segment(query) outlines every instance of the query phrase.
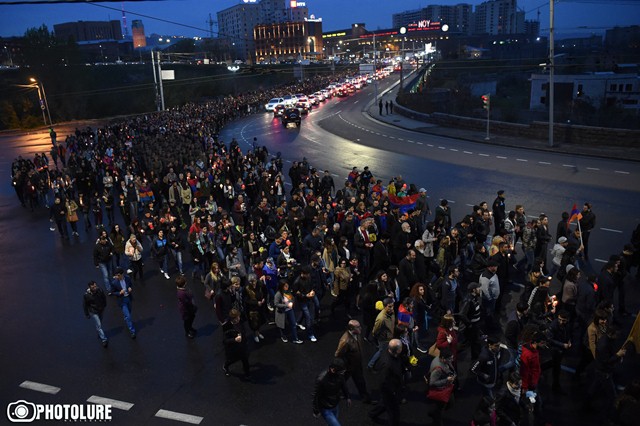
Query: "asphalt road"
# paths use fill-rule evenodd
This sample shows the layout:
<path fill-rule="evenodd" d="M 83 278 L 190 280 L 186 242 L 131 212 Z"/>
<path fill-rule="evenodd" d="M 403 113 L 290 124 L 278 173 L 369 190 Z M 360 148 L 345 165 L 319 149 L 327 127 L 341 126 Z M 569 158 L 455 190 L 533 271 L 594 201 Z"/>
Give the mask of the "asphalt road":
<path fill-rule="evenodd" d="M 3 294 L 0 298 L 0 408 L 21 398 L 34 403 L 83 403 L 93 396 L 108 398 L 132 405 L 114 409 L 113 424 L 181 424 L 177 421 L 158 418 L 159 409 L 186 414 L 206 425 L 298 425 L 307 422 L 322 424 L 311 417 L 310 396 L 314 378 L 331 359 L 346 318 L 323 318 L 317 334 L 319 341 L 298 346 L 281 343 L 273 326 L 267 326 L 265 343 L 251 346 L 252 371 L 257 383 L 247 383 L 222 373 L 223 354 L 219 327 L 199 285 L 191 283 L 200 307 L 195 325 L 200 334 L 192 341 L 185 339 L 176 306 L 174 285 L 160 276 L 154 262 L 148 260 L 146 285 L 135 288 L 133 316 L 139 331 L 137 340 L 130 340 L 117 307 L 111 302 L 105 316 L 105 328 L 110 339 L 108 350 L 101 347 L 90 322 L 83 317 L 81 301 L 88 279 L 101 280 L 91 258 L 95 230 L 65 244 L 49 229 L 48 212 L 43 208 L 31 214 L 20 206 L 10 184 L 10 165 L 14 156 L 49 150 L 47 133 L 0 135 L 0 161 L 5 185 L 0 186 L 0 251 Z M 409 132 L 370 121 L 361 114 L 373 91 L 370 86 L 354 97 L 327 102 L 304 119 L 301 129 L 285 129 L 268 114 L 260 114 L 229 124 L 221 135 L 227 143 L 235 136 L 247 149 L 254 136 L 272 152 L 280 151 L 287 162 L 307 157 L 314 167 L 330 169 L 338 183 L 353 166 L 369 166 L 375 175 L 387 179 L 396 174 L 429 190 L 432 207 L 442 197 L 452 200 L 453 218 L 459 218 L 480 200 L 492 201 L 498 189 L 506 189 L 508 209 L 523 202 L 529 214 L 548 213 L 554 226 L 561 211 L 569 209 L 574 202 L 592 201 L 599 224 L 592 237 L 592 258 L 603 259 L 620 249 L 639 220 L 638 168 L 625 162 L 578 158 L 485 146 Z M 407 391 L 408 403 L 402 407 L 404 425 L 428 424 L 420 367 Z M 447 425 L 466 425 L 479 398 L 475 384 L 469 380 L 453 408 L 446 413 Z M 557 413 L 558 425 L 589 424 L 590 418 L 578 412 L 579 399 L 565 397 L 547 402 L 550 412 Z M 365 415 L 367 408 L 356 399 L 352 408 L 342 407 L 340 418 L 345 425 L 371 424 Z M 54 394 L 22 387 L 28 381 L 60 388 Z M 639 370 L 633 361 L 624 364 L 623 374 Z M 370 387 L 376 389 L 376 376 L 367 375 Z M 460 370 L 464 378 L 469 363 L 462 360 Z M 499 162 L 498 155 L 515 160 Z M 585 167 L 601 169 L 590 174 Z M 65 130 L 57 129 L 61 140 Z M 572 170 L 560 164 L 576 165 Z M 549 167 L 536 161 L 553 163 Z"/>

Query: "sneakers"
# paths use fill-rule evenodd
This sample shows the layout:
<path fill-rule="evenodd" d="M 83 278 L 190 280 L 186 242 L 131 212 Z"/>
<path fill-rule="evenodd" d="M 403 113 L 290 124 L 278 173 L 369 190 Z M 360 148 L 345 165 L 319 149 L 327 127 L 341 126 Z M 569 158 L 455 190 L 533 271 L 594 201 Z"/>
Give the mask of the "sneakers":
<path fill-rule="evenodd" d="M 272 305 L 268 305 L 267 307 L 269 311 L 273 312 L 274 311 L 274 307 Z"/>
<path fill-rule="evenodd" d="M 302 340 L 298 339 L 299 340 L 294 340 L 293 343 L 298 344 L 302 344 L 303 342 Z"/>
<path fill-rule="evenodd" d="M 303 331 L 307 329 L 306 328 L 305 326 L 301 324 L 297 324 L 297 327 L 301 330 Z"/>
<path fill-rule="evenodd" d="M 317 342 L 317 338 L 313 335 L 312 334 L 309 338 L 311 342 Z"/>
<path fill-rule="evenodd" d="M 258 337 L 260 340 L 264 340 L 266 338 L 260 333 L 258 333 Z"/>
<path fill-rule="evenodd" d="M 230 372 L 227 366 L 225 365 L 223 365 L 222 369 L 223 369 L 225 376 L 229 377 L 230 376 Z"/>
<path fill-rule="evenodd" d="M 254 336 L 254 340 L 257 344 L 258 343 L 260 342 L 260 338 L 258 336 Z"/>
<path fill-rule="evenodd" d="M 417 347 L 417 350 L 422 353 L 427 353 L 428 351 L 428 349 L 420 348 L 422 347 Z"/>
<path fill-rule="evenodd" d="M 126 273 L 129 274 L 133 273 L 133 270 L 131 269 L 127 269 Z"/>
<path fill-rule="evenodd" d="M 169 274 L 165 272 L 164 275 L 166 279 L 170 279 L 170 278 Z"/>
<path fill-rule="evenodd" d="M 281 340 L 285 343 L 289 342 L 288 341 L 288 340 L 285 336 L 281 336 Z"/>

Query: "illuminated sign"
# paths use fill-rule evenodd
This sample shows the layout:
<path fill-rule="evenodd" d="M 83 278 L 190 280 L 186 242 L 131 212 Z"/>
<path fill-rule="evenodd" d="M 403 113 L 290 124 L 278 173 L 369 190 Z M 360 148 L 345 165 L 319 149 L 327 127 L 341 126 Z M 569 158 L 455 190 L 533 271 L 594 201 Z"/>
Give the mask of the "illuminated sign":
<path fill-rule="evenodd" d="M 306 2 L 303 2 L 295 0 L 291 0 L 290 3 L 290 8 L 304 7 L 306 6 Z"/>
<path fill-rule="evenodd" d="M 256 3 L 257 0 L 243 0 L 244 3 Z"/>
<path fill-rule="evenodd" d="M 346 36 L 346 32 L 339 32 L 337 33 L 333 33 L 325 34 L 324 33 L 322 37 L 325 38 L 337 37 Z"/>

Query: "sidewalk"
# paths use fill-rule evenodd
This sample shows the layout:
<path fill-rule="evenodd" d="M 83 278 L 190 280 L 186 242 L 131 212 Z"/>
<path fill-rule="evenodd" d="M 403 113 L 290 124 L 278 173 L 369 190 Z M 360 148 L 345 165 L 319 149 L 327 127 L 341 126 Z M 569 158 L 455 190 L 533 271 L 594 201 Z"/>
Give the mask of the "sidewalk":
<path fill-rule="evenodd" d="M 490 140 L 485 140 L 486 133 L 470 130 L 444 127 L 408 118 L 397 112 L 395 107 L 392 115 L 378 115 L 378 105 L 372 102 L 364 108 L 366 113 L 375 120 L 401 128 L 418 132 L 485 144 L 504 146 L 557 153 L 640 162 L 640 148 L 634 148 L 610 146 L 597 147 L 584 145 L 556 143 L 554 147 L 549 147 L 547 141 L 537 140 L 490 134 Z M 395 85 L 380 95 L 383 96 L 395 89 Z M 386 96 L 395 100 L 395 94 L 391 97 Z"/>

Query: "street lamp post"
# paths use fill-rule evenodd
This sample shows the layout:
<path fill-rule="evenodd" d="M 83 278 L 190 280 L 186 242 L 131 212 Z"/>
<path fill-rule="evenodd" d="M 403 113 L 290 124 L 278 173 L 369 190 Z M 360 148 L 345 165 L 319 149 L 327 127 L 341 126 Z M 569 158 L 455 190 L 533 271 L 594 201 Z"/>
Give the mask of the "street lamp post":
<path fill-rule="evenodd" d="M 404 36 L 406 33 L 406 27 L 402 26 L 399 31 L 401 35 L 402 39 L 401 44 L 401 50 L 400 71 L 400 81 L 399 94 L 401 94 L 403 87 L 403 75 L 404 53 Z"/>
<path fill-rule="evenodd" d="M 39 81 L 34 78 L 29 78 L 33 86 L 37 89 L 44 122 L 45 126 L 47 125 L 47 121 L 45 115 L 45 109 L 49 120 L 49 125 L 52 126 L 53 124 L 51 118 L 50 112 L 43 83 Z"/>

